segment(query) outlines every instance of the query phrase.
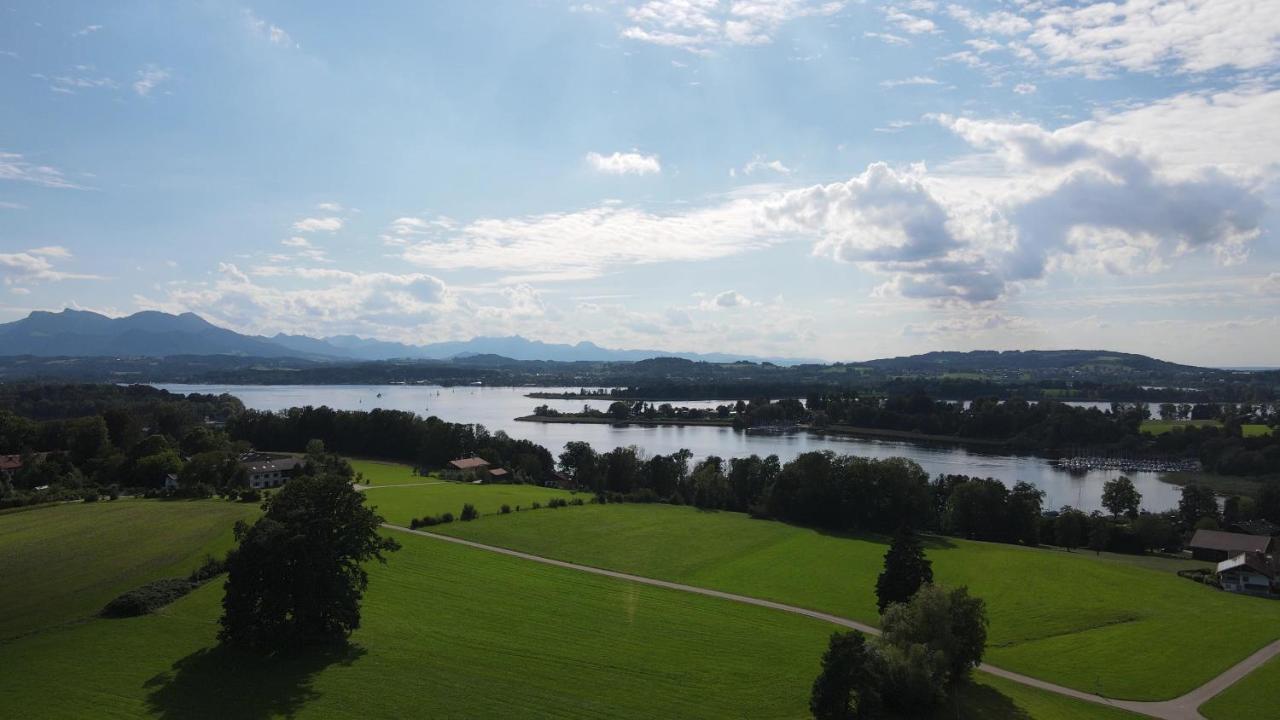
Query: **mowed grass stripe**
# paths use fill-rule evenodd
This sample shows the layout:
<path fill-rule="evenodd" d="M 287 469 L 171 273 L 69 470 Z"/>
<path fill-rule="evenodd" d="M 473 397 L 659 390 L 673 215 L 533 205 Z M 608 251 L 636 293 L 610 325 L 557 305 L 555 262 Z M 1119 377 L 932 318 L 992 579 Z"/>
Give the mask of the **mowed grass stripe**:
<path fill-rule="evenodd" d="M 95 620 L 0 644 L 0 663 L 24 672 L 0 674 L 0 696 L 24 718 L 256 718 L 291 716 L 300 718 L 497 717 L 511 718 L 804 717 L 810 684 L 832 626 L 812 620 L 755 607 L 555 568 L 397 532 L 404 546 L 385 566 L 373 566 L 362 626 L 352 638 L 356 651 L 339 657 L 256 658 L 213 649 L 221 589 L 212 583 L 154 616 L 124 620 Z M 1005 720 L 1119 719 L 1134 716 L 982 676 L 937 718 Z"/>
<path fill-rule="evenodd" d="M 1148 561 L 1126 562 L 1118 557 L 937 538 L 928 547 L 938 583 L 967 586 L 987 602 L 991 621 L 988 660 L 1001 667 L 1083 690 L 1123 699 L 1162 700 L 1189 692 L 1280 635 L 1280 603 L 1223 593 L 1177 577 L 1172 569 L 1154 569 Z M 848 538 L 731 513 L 716 513 L 663 505 L 589 506 L 511 515 L 434 528 L 439 532 L 564 560 L 784 602 L 872 623 L 877 622 L 873 590 L 886 547 L 881 541 Z M 1196 632 L 1211 617 L 1213 632 Z"/>
<path fill-rule="evenodd" d="M 1200 707 L 1200 713 L 1210 720 L 1233 720 L 1244 718 L 1263 720 L 1280 718 L 1280 658 L 1274 658 Z"/>
<path fill-rule="evenodd" d="M 0 640 L 91 616 L 116 595 L 160 577 L 185 576 L 198 565 L 205 554 L 222 556 L 233 543 L 232 527 L 237 520 L 257 516 L 258 505 L 215 501 L 163 501 L 123 499 L 109 502 L 62 504 L 0 515 Z"/>
<path fill-rule="evenodd" d="M 475 505 L 482 515 L 496 515 L 504 504 L 510 506 L 514 514 L 516 506 L 522 508 L 521 512 L 529 510 L 535 501 L 545 506 L 552 498 L 571 499 L 576 496 L 566 491 L 530 485 L 502 484 L 475 485 L 467 483 L 439 482 L 433 484 L 406 486 L 375 486 L 364 490 L 368 505 L 374 507 L 389 522 L 407 527 L 412 519 L 452 512 L 456 518 L 466 502 Z M 585 500 L 589 495 L 577 494 Z"/>

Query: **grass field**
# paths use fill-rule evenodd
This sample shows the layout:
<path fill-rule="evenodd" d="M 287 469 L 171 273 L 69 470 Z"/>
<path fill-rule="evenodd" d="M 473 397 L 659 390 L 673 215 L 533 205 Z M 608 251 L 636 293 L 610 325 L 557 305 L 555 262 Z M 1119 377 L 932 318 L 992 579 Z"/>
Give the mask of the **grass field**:
<path fill-rule="evenodd" d="M 231 529 L 236 521 L 258 514 L 257 505 L 214 501 L 164 501 L 123 499 L 110 502 L 62 504 L 0 515 L 0 640 L 88 617 L 118 594 L 160 577 L 184 576 L 197 566 L 205 554 L 223 555 L 233 542 Z"/>
<path fill-rule="evenodd" d="M 1140 426 L 1140 432 L 1154 435 L 1158 435 L 1188 427 L 1221 427 L 1222 423 L 1217 420 L 1144 420 Z"/>
<path fill-rule="evenodd" d="M 1235 720 L 1243 718 L 1262 720 L 1275 720 L 1280 717 L 1280 658 L 1270 661 L 1199 708 L 1201 713 L 1210 720 Z"/>
<path fill-rule="evenodd" d="M 373 565 L 362 625 L 349 648 L 300 656 L 250 657 L 214 646 L 220 587 L 214 582 L 153 616 L 120 620 L 95 619 L 0 642 L 0 666 L 23 669 L 0 674 L 0 698 L 23 718 L 234 718 L 549 717 L 580 718 L 805 717 L 808 691 L 831 627 L 808 618 L 541 565 L 414 536 L 396 534 L 405 547 L 384 566 Z M 1117 720 L 1133 716 L 984 677 L 937 717 L 970 720 Z"/>
<path fill-rule="evenodd" d="M 929 548 L 937 582 L 966 586 L 987 601 L 991 623 L 988 659 L 1002 667 L 1111 697 L 1145 700 L 1170 698 L 1191 690 L 1280 635 L 1280 603 L 1226 594 L 1176 577 L 1177 561 L 1142 559 L 1026 548 L 939 538 Z M 886 547 L 880 541 L 851 539 L 774 522 L 751 520 L 745 515 L 660 505 L 588 506 L 496 517 L 442 527 L 440 532 L 580 563 L 735 592 L 827 611 L 871 623 L 877 622 L 873 589 Z M 1213 618 L 1213 632 L 1199 632 L 1206 618 Z"/>
<path fill-rule="evenodd" d="M 438 473 L 431 473 L 425 476 L 415 474 L 413 470 L 409 465 L 384 461 L 347 458 L 358 475 L 357 482 L 369 486 L 381 486 L 440 481 Z"/>
<path fill-rule="evenodd" d="M 1270 436 L 1272 433 L 1272 428 L 1266 425 L 1258 424 L 1245 424 L 1241 426 L 1242 435 L 1245 437 L 1255 437 Z"/>
<path fill-rule="evenodd" d="M 544 505 L 552 498 L 572 499 L 573 495 L 566 491 L 529 485 L 488 484 L 484 485 L 439 481 L 434 484 L 398 487 L 372 487 L 364 491 L 369 505 L 376 507 L 388 522 L 407 526 L 411 519 L 448 512 L 458 516 L 464 503 L 474 504 L 482 515 L 497 514 L 504 503 L 514 510 L 518 506 L 527 511 L 535 501 Z M 577 494 L 586 501 L 589 495 Z"/>

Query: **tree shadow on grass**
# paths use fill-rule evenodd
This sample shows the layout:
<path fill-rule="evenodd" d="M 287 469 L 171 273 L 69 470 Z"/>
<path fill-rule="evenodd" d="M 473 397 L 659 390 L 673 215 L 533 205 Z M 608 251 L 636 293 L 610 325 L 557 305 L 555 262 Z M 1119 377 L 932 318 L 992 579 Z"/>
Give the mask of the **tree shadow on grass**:
<path fill-rule="evenodd" d="M 148 709 L 151 715 L 168 720 L 183 718 L 244 718 L 248 720 L 281 716 L 292 717 L 309 702 L 320 696 L 312 686 L 314 676 L 332 665 L 349 666 L 366 653 L 363 648 L 343 642 L 265 656 L 219 645 L 197 651 L 175 662 L 169 671 L 158 674 L 146 682 Z"/>
<path fill-rule="evenodd" d="M 894 535 L 869 532 L 837 530 L 818 526 L 808 526 L 791 523 L 795 526 L 811 529 L 820 535 L 845 539 L 858 540 L 883 545 L 887 548 L 891 543 Z M 957 547 L 952 538 L 935 534 L 929 534 L 917 529 L 916 534 L 921 544 L 926 550 L 945 549 L 953 549 Z"/>
<path fill-rule="evenodd" d="M 942 706 L 929 716 L 931 720 L 1033 720 L 1032 716 L 1023 708 L 1018 706 L 1012 699 L 990 686 L 969 682 L 955 688 Z"/>

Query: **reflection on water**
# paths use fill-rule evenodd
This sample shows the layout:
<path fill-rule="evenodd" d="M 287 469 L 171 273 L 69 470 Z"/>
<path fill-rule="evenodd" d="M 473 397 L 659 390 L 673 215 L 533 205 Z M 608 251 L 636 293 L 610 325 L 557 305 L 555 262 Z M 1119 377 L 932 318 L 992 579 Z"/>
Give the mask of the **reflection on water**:
<path fill-rule="evenodd" d="M 158 385 L 173 392 L 231 393 L 251 409 L 276 410 L 308 405 L 350 410 L 395 409 L 436 416 L 452 422 L 484 424 L 490 431 L 502 430 L 514 437 L 525 438 L 545 446 L 556 455 L 569 440 L 586 440 L 600 451 L 633 444 L 650 454 L 667 454 L 686 447 L 697 457 L 716 455 L 723 457 L 777 454 L 784 462 L 805 451 L 820 450 L 878 458 L 900 456 L 914 460 L 933 476 L 940 473 L 995 477 L 1010 485 L 1021 479 L 1046 491 L 1045 508 L 1055 508 L 1068 504 L 1090 511 L 1099 509 L 1103 482 L 1120 475 L 1118 471 L 1092 471 L 1081 474 L 1063 472 L 1039 457 L 994 455 L 961 448 L 855 438 L 821 437 L 804 434 L 773 436 L 749 435 L 720 427 L 615 427 L 606 425 L 543 424 L 513 421 L 515 417 L 531 414 L 533 406 L 544 404 L 567 413 L 581 409 L 584 401 L 544 400 L 524 397 L 530 388 L 402 386 L 250 386 L 228 385 Z M 1143 497 L 1143 508 L 1157 512 L 1177 506 L 1178 487 L 1160 481 L 1157 473 L 1129 473 Z M 672 403 L 686 406 L 715 407 L 716 401 Z M 607 406 L 609 399 L 585 401 L 596 407 Z"/>

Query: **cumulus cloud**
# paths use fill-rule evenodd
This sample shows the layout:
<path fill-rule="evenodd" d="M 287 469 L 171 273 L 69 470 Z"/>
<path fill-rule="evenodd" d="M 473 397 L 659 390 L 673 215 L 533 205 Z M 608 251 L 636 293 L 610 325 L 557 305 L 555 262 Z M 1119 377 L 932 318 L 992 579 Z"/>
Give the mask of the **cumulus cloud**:
<path fill-rule="evenodd" d="M 762 156 L 757 154 L 741 168 L 741 172 L 749 176 L 761 171 L 767 170 L 782 175 L 789 175 L 794 171 L 779 160 L 770 160 Z M 731 169 L 730 173 L 731 177 L 736 175 L 735 171 Z"/>
<path fill-rule="evenodd" d="M 1013 89 L 1013 93 L 1022 95 L 1033 94 L 1037 92 L 1037 85 L 1030 83 L 1018 83 Z"/>
<path fill-rule="evenodd" d="M 302 232 L 335 232 L 341 229 L 345 223 L 340 217 L 307 217 L 294 222 L 292 227 L 295 231 Z"/>
<path fill-rule="evenodd" d="M 615 152 L 607 156 L 596 152 L 588 152 L 585 158 L 587 163 L 596 171 L 608 174 L 621 175 L 633 174 L 637 175 L 656 174 L 661 172 L 661 165 L 659 159 L 656 155 L 646 155 L 637 151 L 627 152 Z"/>
<path fill-rule="evenodd" d="M 726 290 L 702 301 L 698 306 L 703 310 L 711 311 L 752 307 L 758 304 L 734 290 Z"/>
<path fill-rule="evenodd" d="M 627 25 L 622 31 L 622 37 L 636 41 L 684 49 L 703 54 L 720 45 L 758 45 L 770 43 L 782 25 L 800 18 L 832 15 L 844 8 L 843 0 L 650 0 L 626 9 Z"/>
<path fill-rule="evenodd" d="M 1034 331 L 1039 328 L 1034 323 L 1020 316 L 1011 316 L 1000 313 L 980 313 L 959 315 L 925 323 L 909 323 L 903 327 L 902 334 L 907 337 L 946 338 L 953 340 L 955 336 L 978 336 L 1000 331 L 1008 333 Z"/>
<path fill-rule="evenodd" d="M 1093 76 L 1103 76 L 1115 70 L 1147 72 L 1167 68 L 1180 72 L 1205 72 L 1221 69 L 1251 70 L 1266 67 L 1280 59 L 1280 16 L 1270 4 L 1253 0 L 1126 0 L 1122 2 L 1055 6 L 1039 18 L 1029 39 L 1050 62 Z"/>
<path fill-rule="evenodd" d="M 272 44 L 284 47 L 295 48 L 299 46 L 284 29 L 260 18 L 250 10 L 244 10 L 245 18 L 251 32 L 265 39 Z"/>
<path fill-rule="evenodd" d="M 104 26 L 96 24 L 90 24 L 72 33 L 72 37 L 83 37 L 101 30 Z"/>
<path fill-rule="evenodd" d="M 987 14 L 977 13 L 963 6 L 952 4 L 947 7 L 947 13 L 971 31 L 986 34 L 1016 35 L 1031 30 L 1032 24 L 1028 19 L 1007 11 L 997 11 Z"/>
<path fill-rule="evenodd" d="M 56 262 L 69 259 L 73 256 L 66 248 L 59 246 L 44 246 L 13 253 L 0 253 L 0 280 L 5 286 L 17 287 L 40 282 L 79 279 L 100 279 L 100 276 L 66 272 L 55 268 Z"/>
<path fill-rule="evenodd" d="M 871 39 L 876 39 L 886 44 L 900 46 L 907 46 L 911 44 L 908 39 L 889 33 L 869 32 L 864 32 L 864 37 Z"/>
<path fill-rule="evenodd" d="M 907 13 L 893 7 L 885 9 L 887 20 L 906 33 L 914 35 L 939 33 L 936 23 L 927 18 Z"/>
<path fill-rule="evenodd" d="M 893 88 L 903 86 L 921 86 L 938 85 L 942 83 L 931 77 L 918 75 L 901 79 L 881 81 L 880 86 L 888 88 Z"/>

